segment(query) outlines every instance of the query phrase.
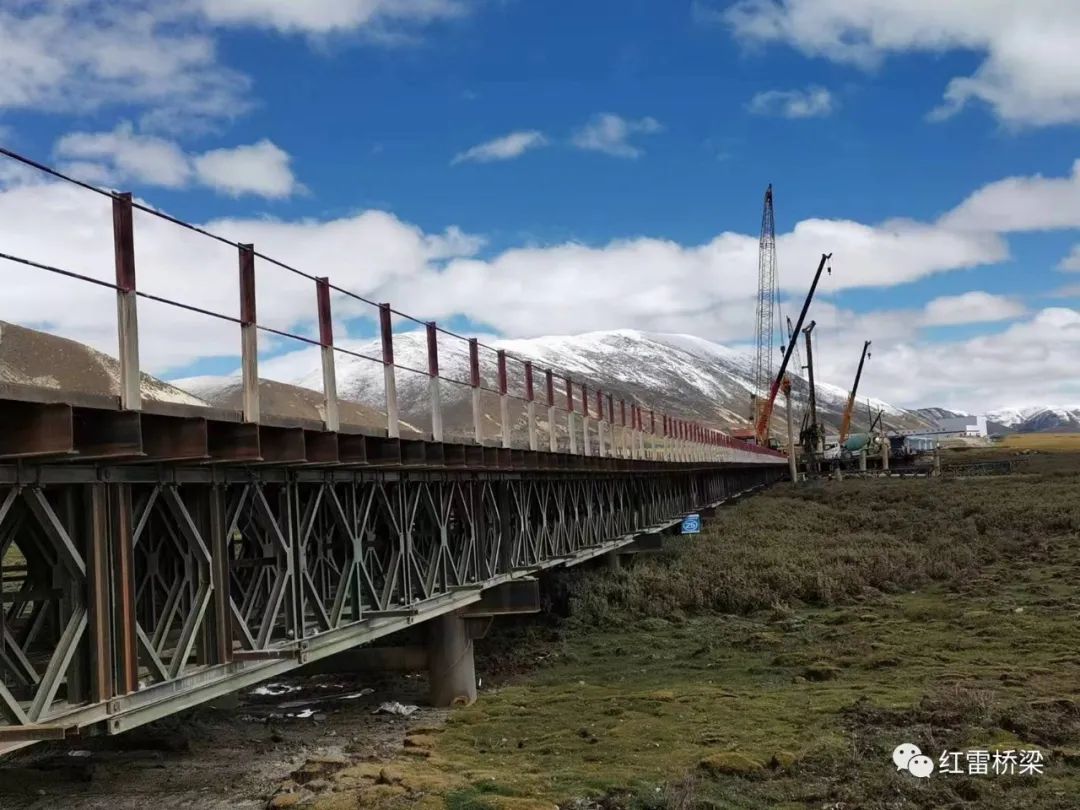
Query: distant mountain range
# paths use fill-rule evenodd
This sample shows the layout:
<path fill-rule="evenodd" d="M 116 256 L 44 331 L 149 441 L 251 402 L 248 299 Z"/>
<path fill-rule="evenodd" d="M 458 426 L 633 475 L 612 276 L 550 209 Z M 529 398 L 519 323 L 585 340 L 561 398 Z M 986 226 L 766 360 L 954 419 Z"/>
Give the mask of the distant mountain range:
<path fill-rule="evenodd" d="M 727 430 L 748 427 L 752 371 L 749 355 L 693 336 L 616 330 L 569 336 L 487 341 L 488 345 L 585 383 L 594 392 L 598 386 L 620 399 Z M 79 342 L 0 321 L 0 382 L 94 394 L 118 395 L 118 361 Z M 349 355 L 338 355 L 337 370 L 342 422 L 367 427 L 385 425 L 382 364 Z M 318 352 L 309 352 L 287 373 L 259 383 L 265 413 L 322 419 L 321 375 Z M 239 378 L 234 376 L 198 377 L 165 383 L 144 373 L 142 383 L 144 398 L 236 409 L 239 405 Z M 990 433 L 1080 432 L 1080 407 L 1031 407 L 993 411 L 986 415 Z M 401 369 L 396 376 L 404 431 L 426 433 L 430 428 L 427 376 Z M 886 428 L 908 430 L 932 427 L 943 419 L 970 414 L 937 407 L 906 410 L 872 398 L 871 408 L 882 411 Z M 468 387 L 447 382 L 443 386 L 444 415 L 449 436 L 471 436 L 471 401 Z M 422 331 L 395 334 L 395 361 L 411 369 L 426 369 L 426 340 Z M 447 337 L 440 340 L 441 375 L 460 382 L 468 380 L 467 344 Z M 848 394 L 844 388 L 817 381 L 819 419 L 835 430 L 839 425 Z M 486 436 L 495 440 L 499 431 L 498 397 L 486 391 L 482 397 Z M 494 353 L 485 349 L 481 373 L 487 388 L 495 388 Z M 801 376 L 791 377 L 799 415 L 805 407 L 808 385 Z M 867 397 L 861 396 L 853 420 L 853 431 L 867 428 Z M 380 356 L 375 341 L 349 344 L 355 354 Z M 522 366 L 511 362 L 511 393 L 522 393 Z M 544 380 L 537 372 L 536 386 L 540 418 L 544 418 Z M 773 424 L 775 434 L 784 430 L 782 397 Z M 512 412 L 520 429 L 524 409 L 515 402 Z M 560 407 L 565 401 L 565 385 L 556 388 Z M 575 388 L 575 406 L 580 409 L 580 390 Z"/>
<path fill-rule="evenodd" d="M 992 434 L 1023 433 L 1061 433 L 1080 432 L 1080 408 L 1034 406 L 1020 409 L 1015 408 L 992 411 L 986 414 L 988 432 Z M 933 423 L 943 419 L 971 415 L 967 413 L 940 408 L 920 408 L 914 412 Z"/>
<path fill-rule="evenodd" d="M 744 353 L 689 335 L 648 333 L 634 330 L 616 330 L 575 335 L 516 340 L 493 339 L 486 341 L 490 347 L 533 362 L 537 369 L 551 368 L 585 384 L 593 392 L 598 387 L 620 399 L 727 430 L 747 427 L 752 385 L 751 358 Z M 338 355 L 336 371 L 339 396 L 376 410 L 383 407 L 383 370 L 380 364 L 352 355 Z M 425 433 L 430 425 L 427 375 L 399 369 L 396 376 L 401 419 Z M 443 383 L 444 418 L 449 432 L 467 435 L 471 432 L 471 397 L 468 386 Z M 422 331 L 394 334 L 395 362 L 404 367 L 421 370 L 427 366 L 426 336 Z M 444 377 L 463 382 L 469 379 L 467 343 L 446 338 L 440 340 L 440 373 Z M 849 392 L 837 386 L 817 382 L 819 419 L 834 428 L 839 426 Z M 201 378 L 174 380 L 173 384 L 217 405 L 222 391 L 235 391 L 235 378 Z M 288 376 L 277 376 L 281 382 L 307 389 L 321 389 L 320 355 L 312 351 Z M 871 398 L 871 408 L 883 411 L 887 428 L 914 429 L 927 427 L 930 422 L 917 414 Z M 494 439 L 498 434 L 498 398 L 486 392 L 483 401 L 486 429 Z M 485 386 L 495 388 L 495 353 L 484 349 L 481 368 Z M 800 416 L 807 400 L 808 384 L 802 377 L 793 376 L 793 390 Z M 374 358 L 381 354 L 377 341 L 349 343 L 349 351 Z M 522 394 L 523 371 L 520 363 L 510 362 L 511 393 Z M 861 396 L 853 421 L 854 430 L 868 425 L 867 397 Z M 543 376 L 537 371 L 536 388 L 542 418 L 546 407 Z M 784 430 L 784 410 L 781 396 L 772 427 L 778 435 Z M 561 408 L 565 400 L 565 383 L 557 385 L 557 401 Z M 515 402 L 512 418 L 520 423 L 522 406 Z M 580 409 L 580 393 L 575 388 L 575 405 Z M 595 413 L 595 402 L 590 396 L 590 408 Z"/>

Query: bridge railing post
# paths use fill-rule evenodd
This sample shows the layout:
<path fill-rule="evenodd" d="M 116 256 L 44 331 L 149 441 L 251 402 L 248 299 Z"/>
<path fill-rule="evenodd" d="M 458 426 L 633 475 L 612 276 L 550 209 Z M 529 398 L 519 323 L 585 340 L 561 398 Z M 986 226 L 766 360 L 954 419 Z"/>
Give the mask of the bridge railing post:
<path fill-rule="evenodd" d="M 483 446 L 483 422 L 481 392 L 481 382 L 479 360 L 479 347 L 477 338 L 469 338 L 469 347 L 470 382 L 472 398 L 472 409 L 474 436 L 475 443 Z"/>
<path fill-rule="evenodd" d="M 538 448 L 538 444 L 536 424 L 536 409 L 534 385 L 534 377 L 533 366 L 531 362 L 526 361 L 524 365 L 525 369 L 525 378 L 526 412 L 529 447 L 530 450 L 535 452 Z"/>
<path fill-rule="evenodd" d="M 318 277 L 316 281 L 318 315 L 325 407 L 324 419 L 326 430 L 330 432 L 337 432 L 340 427 L 336 381 L 335 353 L 333 346 L 333 334 L 329 282 L 327 277 Z"/>
<path fill-rule="evenodd" d="M 596 395 L 598 455 L 603 458 L 606 455 L 605 446 L 605 427 L 604 398 L 601 390 L 597 390 Z"/>
<path fill-rule="evenodd" d="M 630 454 L 626 451 L 630 449 L 630 443 L 626 441 L 626 400 L 619 400 L 619 449 L 618 454 L 620 458 L 629 458 Z"/>
<path fill-rule="evenodd" d="M 441 401 L 438 348 L 438 331 L 436 323 L 433 321 L 426 324 L 429 384 L 429 392 L 431 412 L 432 436 L 434 442 L 440 443 L 444 441 L 444 431 Z"/>
<path fill-rule="evenodd" d="M 578 452 L 577 434 L 575 424 L 575 417 L 573 387 L 572 381 L 566 377 L 566 392 L 568 441 L 569 452 L 575 456 Z"/>
<path fill-rule="evenodd" d="M 654 460 L 656 459 L 656 418 L 654 409 L 650 409 L 650 435 L 646 452 L 647 457 Z"/>
<path fill-rule="evenodd" d="M 380 315 L 380 326 L 384 373 L 384 384 L 387 415 L 387 429 L 389 438 L 398 438 L 400 434 L 400 425 L 395 373 L 391 308 L 389 303 L 383 303 L 379 305 Z"/>
<path fill-rule="evenodd" d="M 637 409 L 638 427 L 639 459 L 647 459 L 646 438 L 646 430 L 644 422 L 644 411 L 642 407 L 638 405 Z"/>
<path fill-rule="evenodd" d="M 619 458 L 621 454 L 621 448 L 620 444 L 621 440 L 618 419 L 613 400 L 611 395 L 607 395 L 608 399 L 608 418 L 609 422 L 608 439 L 608 453 L 610 457 Z"/>
<path fill-rule="evenodd" d="M 507 360 L 505 350 L 497 350 L 497 357 L 498 389 L 499 390 L 500 402 L 501 443 L 503 448 L 511 448 L 511 437 L 507 369 Z"/>
<path fill-rule="evenodd" d="M 548 422 L 549 444 L 549 451 L 553 453 L 557 452 L 558 448 L 557 436 L 555 426 L 556 407 L 555 402 L 554 376 L 552 370 L 548 369 L 545 373 L 546 394 Z"/>
<path fill-rule="evenodd" d="M 258 376 L 258 341 L 255 284 L 255 264 L 254 245 L 242 243 L 239 247 L 239 276 L 240 298 L 242 387 L 242 408 L 244 421 L 250 423 L 258 423 L 261 418 Z"/>
<path fill-rule="evenodd" d="M 117 325 L 119 348 L 120 380 L 120 405 L 123 410 L 141 411 L 141 376 L 140 372 L 136 282 L 133 228 L 133 206 L 131 193 L 121 193 L 113 196 L 112 207 L 115 263 L 115 278 L 117 290 Z"/>
<path fill-rule="evenodd" d="M 591 455 L 589 424 L 589 407 L 587 385 L 581 384 L 582 404 L 583 443 L 583 454 L 587 456 Z"/>

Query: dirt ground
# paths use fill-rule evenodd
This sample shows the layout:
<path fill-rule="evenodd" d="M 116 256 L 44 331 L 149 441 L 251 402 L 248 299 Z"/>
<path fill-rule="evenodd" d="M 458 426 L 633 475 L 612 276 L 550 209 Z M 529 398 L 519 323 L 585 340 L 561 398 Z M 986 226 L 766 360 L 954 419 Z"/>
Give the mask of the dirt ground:
<path fill-rule="evenodd" d="M 295 772 L 308 768 L 302 780 L 322 764 L 329 769 L 346 762 L 385 761 L 399 754 L 410 728 L 442 724 L 447 712 L 423 706 L 426 681 L 418 677 L 399 677 L 376 680 L 336 675 L 280 679 L 240 694 L 238 699 L 189 711 L 117 737 L 90 738 L 72 744 L 36 746 L 0 760 L 0 809 L 52 810 L 58 807 L 93 810 L 129 810 L 195 808 L 202 810 L 264 808 Z M 373 711 L 389 700 L 418 708 L 408 718 Z M 306 795 L 297 785 L 295 798 Z"/>

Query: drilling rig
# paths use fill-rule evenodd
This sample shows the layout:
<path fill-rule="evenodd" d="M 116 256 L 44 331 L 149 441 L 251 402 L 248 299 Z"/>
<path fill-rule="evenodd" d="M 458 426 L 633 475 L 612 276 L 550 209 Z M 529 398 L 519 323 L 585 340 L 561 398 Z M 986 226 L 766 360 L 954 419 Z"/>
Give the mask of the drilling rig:
<path fill-rule="evenodd" d="M 807 363 L 804 367 L 807 372 L 809 389 L 808 406 L 803 428 L 800 433 L 800 442 L 809 469 L 814 472 L 818 471 L 819 461 L 819 455 L 824 451 L 824 431 L 818 421 L 816 403 L 816 391 L 813 362 L 812 333 L 816 325 L 816 321 L 812 321 L 809 325 L 802 330 L 805 339 Z"/>
<path fill-rule="evenodd" d="M 772 184 L 765 191 L 759 244 L 758 292 L 756 315 L 756 348 L 753 373 L 752 408 L 751 413 L 755 428 L 756 441 L 760 445 L 766 445 L 769 438 L 769 424 L 775 391 L 770 394 L 770 386 L 773 381 L 773 353 L 774 327 L 773 316 L 776 303 L 776 254 L 775 221 Z"/>

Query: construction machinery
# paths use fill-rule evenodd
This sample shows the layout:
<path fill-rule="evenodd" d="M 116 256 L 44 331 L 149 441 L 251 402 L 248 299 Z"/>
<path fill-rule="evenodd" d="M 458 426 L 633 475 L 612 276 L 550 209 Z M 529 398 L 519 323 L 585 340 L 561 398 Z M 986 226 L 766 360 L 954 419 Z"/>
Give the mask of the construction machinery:
<path fill-rule="evenodd" d="M 816 321 L 811 321 L 809 325 L 802 330 L 805 339 L 806 357 L 806 369 L 809 388 L 808 399 L 808 406 L 800 433 L 800 444 L 809 469 L 816 472 L 819 462 L 819 455 L 824 451 L 824 430 L 818 421 L 817 414 L 816 391 L 813 362 L 812 333 L 816 325 Z"/>
<path fill-rule="evenodd" d="M 757 299 L 755 343 L 756 347 L 754 361 L 751 417 L 756 427 L 760 423 L 762 415 L 766 409 L 766 400 L 772 380 L 774 328 L 773 316 L 776 303 L 776 253 L 775 220 L 772 184 L 765 191 L 759 243 L 758 294 Z M 764 434 L 756 428 L 755 433 L 759 445 L 765 445 L 769 435 L 767 419 Z"/>
<path fill-rule="evenodd" d="M 839 446 L 843 448 L 849 432 L 858 389 L 865 362 L 870 355 L 868 351 L 872 341 L 866 340 L 863 347 L 854 382 L 849 398 L 844 411 L 839 436 Z"/>
<path fill-rule="evenodd" d="M 789 340 L 787 344 L 778 374 L 772 382 L 767 396 L 764 401 L 758 400 L 760 404 L 758 417 L 755 427 L 755 434 L 758 445 L 763 445 L 767 443 L 769 435 L 769 425 L 776 397 L 784 381 L 787 367 L 796 345 L 797 340 Z M 802 329 L 804 321 L 821 277 L 822 273 L 830 259 L 832 254 L 822 254 L 820 262 L 794 328 L 793 333 L 797 335 Z M 829 272 L 831 276 L 831 266 Z"/>

